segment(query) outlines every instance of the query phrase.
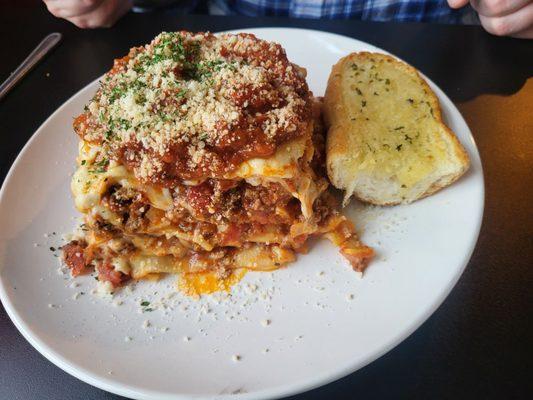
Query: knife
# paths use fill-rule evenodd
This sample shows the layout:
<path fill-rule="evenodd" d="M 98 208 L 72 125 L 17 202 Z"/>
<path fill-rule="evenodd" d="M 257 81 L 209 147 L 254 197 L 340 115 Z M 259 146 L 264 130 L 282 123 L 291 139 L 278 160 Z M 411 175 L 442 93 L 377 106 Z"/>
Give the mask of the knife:
<path fill-rule="evenodd" d="M 43 39 L 39 44 L 17 68 L 0 86 L 0 101 L 37 63 L 43 59 L 45 55 L 59 43 L 62 37 L 60 33 L 56 32 L 50 34 Z"/>

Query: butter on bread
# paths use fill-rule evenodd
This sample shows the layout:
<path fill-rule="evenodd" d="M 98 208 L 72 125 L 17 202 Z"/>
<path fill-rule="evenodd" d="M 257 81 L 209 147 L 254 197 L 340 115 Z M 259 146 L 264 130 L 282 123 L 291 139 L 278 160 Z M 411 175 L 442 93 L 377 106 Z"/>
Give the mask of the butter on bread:
<path fill-rule="evenodd" d="M 414 68 L 388 55 L 377 53 L 360 52 L 351 54 L 341 59 L 332 68 L 324 100 L 324 113 L 328 131 L 326 150 L 326 160 L 328 175 L 334 186 L 345 191 L 345 203 L 353 195 L 361 200 L 378 205 L 391 205 L 411 202 L 429 195 L 451 184 L 464 174 L 470 165 L 468 155 L 454 134 L 443 122 L 438 98 Z"/>

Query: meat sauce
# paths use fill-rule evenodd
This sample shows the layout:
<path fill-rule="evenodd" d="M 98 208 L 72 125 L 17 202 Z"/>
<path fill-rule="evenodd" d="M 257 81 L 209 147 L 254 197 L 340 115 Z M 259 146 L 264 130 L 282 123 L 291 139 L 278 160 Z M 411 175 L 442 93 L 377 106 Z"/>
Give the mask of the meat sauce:
<path fill-rule="evenodd" d="M 203 180 L 209 177 L 217 177 L 234 171 L 242 162 L 254 158 L 267 158 L 274 154 L 278 146 L 303 135 L 307 134 L 312 118 L 311 96 L 304 75 L 297 66 L 289 62 L 281 46 L 262 41 L 249 34 L 238 35 L 255 44 L 251 46 L 222 46 L 219 52 L 225 62 L 246 65 L 259 66 L 268 71 L 268 80 L 255 86 L 246 81 L 227 88 L 224 95 L 230 102 L 241 110 L 238 119 L 232 121 L 230 126 L 223 118 L 215 123 L 215 132 L 209 140 L 202 139 L 202 156 L 199 161 L 191 162 L 194 157 L 190 141 L 172 141 L 164 155 L 145 147 L 131 134 L 128 140 L 118 141 L 109 139 L 109 128 L 106 121 L 100 121 L 88 111 L 77 117 L 74 122 L 74 129 L 81 138 L 90 141 L 86 134 L 95 142 L 108 142 L 111 148 L 111 158 L 133 170 L 140 168 L 142 159 L 147 157 L 162 167 L 148 178 L 144 179 L 147 183 L 171 187 L 181 180 Z M 304 102 L 295 106 L 273 133 L 265 134 L 265 124 L 274 116 L 268 113 L 287 105 L 286 93 L 279 88 L 288 88 Z M 129 61 L 147 50 L 141 47 L 133 49 L 128 56 L 115 60 L 113 68 L 108 72 L 109 77 L 127 71 Z M 180 119 L 181 105 L 187 100 L 175 94 L 164 96 L 164 104 L 159 104 Z M 206 34 L 206 42 L 218 40 L 212 35 Z M 102 132 L 99 139 L 95 139 L 94 132 Z M 181 74 L 177 74 L 177 79 L 185 79 Z"/>
<path fill-rule="evenodd" d="M 249 237 L 264 233 L 266 226 L 277 225 L 278 232 L 283 235 L 288 235 L 291 226 L 301 218 L 301 207 L 298 200 L 294 198 L 279 184 L 271 184 L 265 187 L 255 186 L 232 180 L 209 180 L 200 185 L 192 186 L 182 186 L 175 196 L 174 208 L 163 215 L 152 214 L 152 218 L 167 218 L 170 223 L 184 232 L 194 233 L 200 231 L 204 239 L 220 246 L 241 246 Z M 131 192 L 118 186 L 111 186 L 103 196 L 102 201 L 105 206 L 122 217 L 122 223 L 118 229 L 128 233 L 143 233 L 151 224 L 145 214 L 151 208 L 146 198 L 135 192 Z M 103 235 L 110 232 L 103 221 L 97 220 L 93 225 Z M 226 228 L 222 231 L 217 228 L 221 223 Z"/>
<path fill-rule="evenodd" d="M 208 180 L 199 185 L 184 187 L 182 193 L 184 200 L 193 210 L 193 216 L 200 219 L 217 220 L 221 217 L 232 222 L 241 224 L 250 223 L 262 225 L 271 224 L 292 224 L 301 214 L 299 201 L 296 199 L 279 184 L 271 183 L 266 186 L 255 186 L 242 182 L 227 180 Z"/>
<path fill-rule="evenodd" d="M 130 279 L 130 276 L 119 271 L 116 271 L 111 263 L 111 258 L 109 257 L 103 260 L 95 257 L 96 255 L 87 250 L 87 246 L 85 242 L 76 240 L 73 240 L 62 247 L 63 255 L 63 259 L 66 265 L 71 271 L 72 276 L 74 277 L 92 272 L 94 268 L 93 265 L 93 261 L 96 266 L 96 270 L 98 274 L 98 280 L 103 281 L 108 281 L 115 287 L 122 285 L 125 282 Z"/>
<path fill-rule="evenodd" d="M 64 262 L 71 271 L 73 277 L 78 276 L 90 272 L 90 269 L 85 259 L 84 253 L 85 249 L 85 244 L 79 241 L 74 240 L 68 243 L 62 247 Z"/>
<path fill-rule="evenodd" d="M 98 273 L 98 277 L 100 281 L 107 281 L 111 283 L 115 287 L 120 286 L 124 283 L 130 279 L 130 276 L 120 271 L 116 271 L 111 263 L 109 259 L 102 262 L 97 263 L 96 269 Z"/>

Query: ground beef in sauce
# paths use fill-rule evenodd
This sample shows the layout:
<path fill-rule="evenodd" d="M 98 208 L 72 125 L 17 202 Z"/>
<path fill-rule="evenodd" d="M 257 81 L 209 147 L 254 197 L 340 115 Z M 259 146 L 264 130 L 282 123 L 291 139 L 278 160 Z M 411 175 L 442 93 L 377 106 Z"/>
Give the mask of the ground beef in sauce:
<path fill-rule="evenodd" d="M 122 217 L 122 227 L 128 232 L 135 232 L 143 229 L 148 226 L 148 222 L 145 218 L 146 213 L 149 211 L 150 207 L 149 201 L 141 194 L 131 189 L 126 188 L 115 185 L 108 188 L 108 189 L 102 198 L 102 203 L 112 211 L 118 214 Z"/>
<path fill-rule="evenodd" d="M 90 268 L 85 259 L 84 253 L 86 245 L 85 243 L 81 241 L 73 240 L 62 247 L 63 255 L 63 259 L 68 268 L 71 270 L 72 276 L 77 276 L 89 272 Z"/>
<path fill-rule="evenodd" d="M 249 223 L 268 224 L 291 223 L 301 215 L 299 201 L 296 199 L 279 184 L 271 183 L 264 186 L 254 186 L 242 181 L 228 181 L 208 180 L 200 185 L 185 187 L 176 195 L 176 208 L 182 209 L 185 204 L 191 209 L 194 217 L 220 223 L 222 217 L 224 221 L 236 223 Z"/>
<path fill-rule="evenodd" d="M 115 287 L 120 286 L 131 278 L 129 275 L 125 274 L 120 271 L 116 271 L 112 264 L 110 258 L 103 261 L 98 263 L 97 264 L 96 269 L 98 273 L 98 279 L 101 281 L 107 281 L 111 283 Z"/>

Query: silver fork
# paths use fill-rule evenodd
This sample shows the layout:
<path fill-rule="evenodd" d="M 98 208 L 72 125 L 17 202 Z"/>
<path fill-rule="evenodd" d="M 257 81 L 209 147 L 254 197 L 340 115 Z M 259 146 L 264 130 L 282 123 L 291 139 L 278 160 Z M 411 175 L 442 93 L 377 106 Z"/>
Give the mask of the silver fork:
<path fill-rule="evenodd" d="M 61 33 L 55 32 L 46 36 L 39 44 L 17 68 L 0 86 L 0 101 L 35 65 L 50 51 L 50 50 L 58 44 L 62 37 Z"/>

